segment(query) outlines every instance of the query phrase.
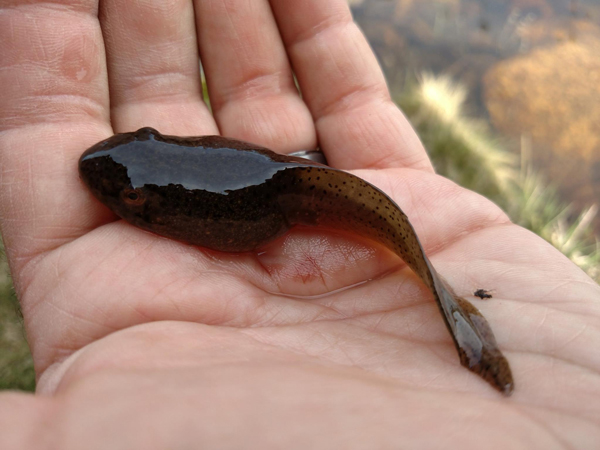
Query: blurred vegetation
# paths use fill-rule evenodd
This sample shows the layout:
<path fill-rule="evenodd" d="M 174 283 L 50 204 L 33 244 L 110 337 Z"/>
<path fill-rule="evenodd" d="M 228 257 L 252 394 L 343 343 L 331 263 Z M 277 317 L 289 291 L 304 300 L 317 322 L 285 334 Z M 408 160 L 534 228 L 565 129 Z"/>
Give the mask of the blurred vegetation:
<path fill-rule="evenodd" d="M 26 340 L 20 311 L 8 272 L 8 268 L 2 247 L 0 243 L 0 389 L 16 389 L 30 391 L 35 390 L 35 375 L 29 347 Z"/>
<path fill-rule="evenodd" d="M 398 99 L 399 104 L 414 125 L 429 152 L 438 172 L 464 186 L 478 192 L 494 201 L 506 211 L 515 222 L 537 233 L 561 251 L 588 273 L 595 281 L 600 281 L 600 244 L 592 231 L 591 224 L 598 210 L 596 205 L 578 213 L 560 201 L 553 187 L 545 183 L 541 175 L 532 168 L 528 156 L 527 140 L 523 141 L 521 159 L 506 151 L 498 140 L 491 135 L 485 122 L 477 121 L 464 115 L 464 103 L 467 93 L 464 88 L 445 77 L 437 77 L 425 74 L 419 81 L 412 83 Z M 31 357 L 22 325 L 22 319 L 8 273 L 8 268 L 0 244 L 0 389 L 16 389 L 33 391 L 35 387 L 35 376 Z M 204 84 L 205 99 L 209 97 Z"/>
<path fill-rule="evenodd" d="M 448 77 L 422 74 L 419 80 L 409 84 L 397 101 L 419 134 L 432 159 L 437 172 L 472 190 L 480 193 L 493 201 L 505 210 L 514 222 L 536 233 L 549 242 L 578 265 L 594 279 L 600 283 L 600 243 L 591 226 L 598 212 L 598 205 L 591 205 L 583 211 L 578 211 L 560 200 L 555 187 L 545 181 L 542 175 L 531 166 L 530 145 L 526 138 L 522 139 L 520 157 L 508 152 L 499 140 L 492 135 L 486 122 L 472 119 L 464 114 L 467 93 L 464 87 L 454 82 Z"/>

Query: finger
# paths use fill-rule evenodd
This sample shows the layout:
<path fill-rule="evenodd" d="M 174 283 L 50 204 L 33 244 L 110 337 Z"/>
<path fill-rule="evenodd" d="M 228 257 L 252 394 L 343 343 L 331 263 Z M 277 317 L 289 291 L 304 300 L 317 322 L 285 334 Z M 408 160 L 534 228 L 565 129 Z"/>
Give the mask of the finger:
<path fill-rule="evenodd" d="M 303 98 L 311 110 L 315 122 L 320 145 L 326 152 L 329 161 L 333 166 L 346 169 L 367 168 L 405 167 L 432 170 L 430 162 L 422 145 L 405 117 L 392 101 L 379 65 L 365 38 L 352 19 L 346 0 L 308 0 L 300 2 L 293 0 L 271 0 L 271 4 L 302 92 Z"/>
<path fill-rule="evenodd" d="M 181 135 L 216 134 L 217 130 L 213 119 L 203 100 L 194 19 L 193 4 L 188 0 L 143 0 L 139 1 L 119 0 L 107 0 L 101 3 L 100 17 L 106 44 L 111 97 L 111 113 L 115 132 L 131 131 L 144 126 L 152 126 L 164 133 Z"/>
<path fill-rule="evenodd" d="M 19 269 L 33 257 L 80 236 L 101 219 L 98 215 L 103 213 L 91 206 L 89 194 L 82 188 L 77 175 L 77 159 L 85 148 L 110 134 L 106 67 L 101 33 L 97 18 L 97 0 L 64 0 L 60 5 L 41 1 L 3 0 L 0 7 L 0 224 L 16 284 L 20 284 Z"/>
<path fill-rule="evenodd" d="M 281 38 L 267 0 L 246 1 L 230 0 L 203 0 L 195 2 L 198 32 L 202 63 L 206 74 L 212 108 L 222 134 L 258 143 L 285 152 L 301 149 L 310 149 L 316 147 L 316 137 L 312 119 L 308 110 L 299 95 Z"/>

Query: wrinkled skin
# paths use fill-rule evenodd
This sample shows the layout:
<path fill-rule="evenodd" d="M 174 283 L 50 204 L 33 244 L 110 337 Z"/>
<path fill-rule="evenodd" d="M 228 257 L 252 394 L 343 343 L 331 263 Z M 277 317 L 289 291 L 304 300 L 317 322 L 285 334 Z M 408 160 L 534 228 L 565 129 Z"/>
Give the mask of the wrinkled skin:
<path fill-rule="evenodd" d="M 38 395 L 3 393 L 0 397 L 0 448 L 100 448 L 430 448 L 589 448 L 600 439 L 600 287 L 543 240 L 514 225 L 491 203 L 435 174 L 417 137 L 391 101 L 375 58 L 350 17 L 344 0 L 201 1 L 185 2 L 106 0 L 98 14 L 96 2 L 89 0 L 50 2 L 0 1 L 0 223 L 38 374 Z M 517 389 L 508 400 L 459 365 L 431 295 L 395 256 L 356 237 L 300 229 L 256 253 L 233 255 L 212 252 L 152 235 L 119 221 L 84 188 L 77 176 L 77 158 L 86 147 L 115 133 L 133 130 L 148 125 L 174 135 L 224 134 L 288 153 L 321 145 L 331 165 L 355 173 L 391 195 L 411 219 L 433 264 L 459 294 L 473 302 L 487 317 L 513 369 Z M 197 70 L 198 46 L 205 66 L 214 118 L 202 102 Z M 470 294 L 477 288 L 495 289 L 493 299 L 480 301 Z M 302 99 L 295 93 L 290 61 L 303 91 Z M 343 291 L 335 290 L 373 278 L 371 282 Z"/>

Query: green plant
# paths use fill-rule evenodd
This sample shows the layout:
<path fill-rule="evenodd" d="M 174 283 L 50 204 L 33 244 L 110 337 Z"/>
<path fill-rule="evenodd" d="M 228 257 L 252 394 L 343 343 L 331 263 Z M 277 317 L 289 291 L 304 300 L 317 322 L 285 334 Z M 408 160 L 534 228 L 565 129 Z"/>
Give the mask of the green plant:
<path fill-rule="evenodd" d="M 19 307 L 10 279 L 2 248 L 0 244 L 0 389 L 17 389 L 31 391 L 35 390 L 35 374 L 31 354 L 26 339 Z"/>

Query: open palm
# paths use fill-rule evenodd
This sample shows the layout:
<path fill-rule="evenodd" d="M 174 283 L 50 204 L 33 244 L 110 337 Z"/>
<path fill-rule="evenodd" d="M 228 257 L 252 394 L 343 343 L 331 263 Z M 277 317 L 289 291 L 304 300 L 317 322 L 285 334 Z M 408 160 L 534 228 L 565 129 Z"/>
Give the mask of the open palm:
<path fill-rule="evenodd" d="M 513 224 L 493 203 L 434 174 L 419 140 L 391 100 L 375 58 L 352 20 L 344 0 L 195 0 L 105 0 L 67 0 L 53 3 L 18 0 L 0 1 L 0 223 L 35 362 L 40 398 L 17 393 L 0 395 L 0 448 L 32 448 L 42 437 L 60 448 L 159 448 L 481 448 L 590 448 L 600 435 L 600 287 L 543 240 Z M 495 289 L 494 300 L 474 302 L 488 319 L 513 370 L 516 387 L 513 397 L 504 398 L 478 377 L 461 367 L 450 337 L 430 293 L 396 256 L 357 236 L 300 228 L 256 253 L 235 255 L 213 252 L 155 236 L 118 220 L 86 191 L 77 174 L 77 158 L 89 146 L 115 132 L 129 131 L 149 125 L 166 134 L 191 135 L 222 134 L 288 152 L 321 146 L 332 166 L 351 171 L 389 193 L 409 216 L 433 264 L 459 295 L 468 296 L 477 288 Z M 209 87 L 212 115 L 203 102 L 198 68 L 198 48 Z M 296 91 L 294 72 L 303 95 Z"/>

